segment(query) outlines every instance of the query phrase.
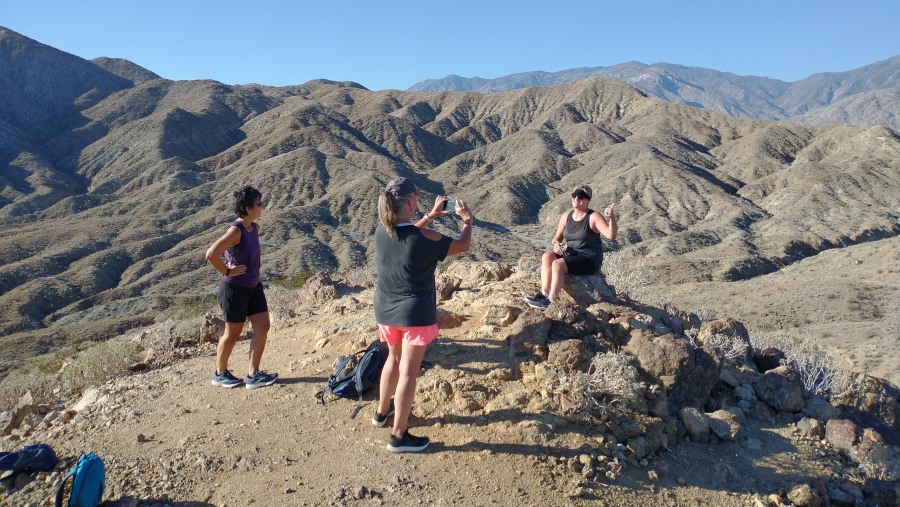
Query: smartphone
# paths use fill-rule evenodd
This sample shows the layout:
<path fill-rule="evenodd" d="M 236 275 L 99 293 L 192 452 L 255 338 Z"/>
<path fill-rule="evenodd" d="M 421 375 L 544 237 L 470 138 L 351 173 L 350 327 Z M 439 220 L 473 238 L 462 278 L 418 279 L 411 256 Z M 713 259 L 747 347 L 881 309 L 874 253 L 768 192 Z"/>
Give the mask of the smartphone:
<path fill-rule="evenodd" d="M 456 205 L 455 200 L 451 200 L 449 199 L 443 202 L 443 208 L 445 211 L 449 208 L 451 211 L 455 211 L 455 209 Z"/>

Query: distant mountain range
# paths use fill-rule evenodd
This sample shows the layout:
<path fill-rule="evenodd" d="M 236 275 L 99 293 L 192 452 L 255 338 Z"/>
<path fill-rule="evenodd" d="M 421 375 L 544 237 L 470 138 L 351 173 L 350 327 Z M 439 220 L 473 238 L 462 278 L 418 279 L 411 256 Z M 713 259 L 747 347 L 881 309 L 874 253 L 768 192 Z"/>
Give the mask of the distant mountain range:
<path fill-rule="evenodd" d="M 0 371 L 26 356 L 49 351 L 63 343 L 104 337 L 172 315 L 176 306 L 212 295 L 218 278 L 202 254 L 231 222 L 230 194 L 244 183 L 260 187 L 268 207 L 261 218 L 264 278 L 289 277 L 303 270 L 339 270 L 371 265 L 377 194 L 396 174 L 411 177 L 422 191 L 421 210 L 439 193 L 469 201 L 478 219 L 471 258 L 513 262 L 544 249 L 558 215 L 570 206 L 568 192 L 579 183 L 593 186 L 595 208 L 616 201 L 620 219 L 619 239 L 609 249 L 643 254 L 664 283 L 747 280 L 770 273 L 826 250 L 900 235 L 900 135 L 886 127 L 820 126 L 753 120 L 652 98 L 625 82 L 596 76 L 567 83 L 491 93 L 370 91 L 355 83 L 317 80 L 291 87 L 231 86 L 210 80 L 170 81 L 127 61 L 104 58 L 88 61 L 0 27 L 0 274 Z M 755 104 L 770 86 L 772 97 L 796 97 L 792 107 L 782 99 L 771 111 L 812 116 L 818 103 L 843 104 L 845 112 L 883 109 L 889 89 L 844 93 L 896 73 L 896 58 L 831 81 L 819 74 L 819 86 L 805 90 L 756 77 Z M 742 91 L 721 80 L 716 95 L 738 97 Z M 433 226 L 452 235 L 459 222 L 444 217 Z M 750 110 L 749 101 L 732 112 Z"/>
<path fill-rule="evenodd" d="M 850 71 L 819 73 L 792 83 L 757 76 L 741 76 L 709 69 L 664 63 L 649 65 L 637 62 L 630 62 L 608 67 L 585 67 L 554 72 L 528 72 L 512 74 L 494 79 L 466 78 L 455 75 L 422 81 L 409 88 L 409 92 L 471 91 L 481 93 L 494 93 L 536 86 L 544 86 L 567 83 L 591 77 L 602 77 L 624 81 L 648 95 L 668 101 L 711 110 L 742 118 L 773 120 L 788 120 L 811 125 L 848 124 L 860 126 L 886 125 L 895 130 L 900 129 L 900 55 Z"/>

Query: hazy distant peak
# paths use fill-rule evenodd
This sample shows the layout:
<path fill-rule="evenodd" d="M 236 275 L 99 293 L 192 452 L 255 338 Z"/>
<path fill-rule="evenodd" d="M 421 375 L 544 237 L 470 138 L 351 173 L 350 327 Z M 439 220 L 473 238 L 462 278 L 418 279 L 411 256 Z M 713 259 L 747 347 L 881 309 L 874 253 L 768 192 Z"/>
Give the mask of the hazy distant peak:
<path fill-rule="evenodd" d="M 774 120 L 811 121 L 818 124 L 839 120 L 862 126 L 882 124 L 899 129 L 900 105 L 891 94 L 869 92 L 900 88 L 900 55 L 850 71 L 818 73 L 799 81 L 789 82 L 758 76 L 743 76 L 711 69 L 661 62 L 649 65 L 635 61 L 604 67 L 580 67 L 555 72 L 533 71 L 516 73 L 491 79 L 462 77 L 452 74 L 440 79 L 428 79 L 415 84 L 406 91 L 433 92 L 466 91 L 481 93 L 495 93 L 529 87 L 548 86 L 576 81 L 596 76 L 619 80 L 634 86 L 649 96 L 744 118 Z M 878 96 L 878 102 L 858 103 L 851 107 L 845 102 L 839 112 L 834 110 L 815 115 L 810 113 L 857 95 L 863 100 Z"/>

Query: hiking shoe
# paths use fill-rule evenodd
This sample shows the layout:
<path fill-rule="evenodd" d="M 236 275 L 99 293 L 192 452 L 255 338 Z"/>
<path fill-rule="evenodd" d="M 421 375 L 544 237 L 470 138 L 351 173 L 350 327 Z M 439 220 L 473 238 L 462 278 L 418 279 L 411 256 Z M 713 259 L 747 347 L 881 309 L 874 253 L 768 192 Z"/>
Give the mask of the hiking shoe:
<path fill-rule="evenodd" d="M 220 375 L 216 370 L 213 374 L 211 384 L 218 387 L 233 388 L 238 386 L 243 382 L 233 375 L 230 371 L 226 369 Z"/>
<path fill-rule="evenodd" d="M 372 424 L 377 427 L 384 427 L 386 424 L 388 418 L 393 415 L 395 411 L 394 400 L 391 398 L 388 411 L 386 415 L 382 415 L 377 412 L 373 415 L 372 420 Z"/>
<path fill-rule="evenodd" d="M 395 453 L 412 452 L 420 452 L 429 446 L 429 437 L 416 437 L 410 434 L 408 430 L 407 430 L 402 438 L 398 439 L 391 434 L 387 448 L 388 450 Z"/>
<path fill-rule="evenodd" d="M 541 309 L 545 309 L 550 305 L 550 300 L 540 292 L 532 296 L 527 296 L 524 298 L 530 307 L 535 308 Z"/>
<path fill-rule="evenodd" d="M 261 370 L 259 370 L 253 377 L 247 376 L 245 378 L 245 384 L 247 389 L 253 389 L 261 387 L 269 386 L 275 383 L 278 377 L 278 373 L 267 373 Z"/>

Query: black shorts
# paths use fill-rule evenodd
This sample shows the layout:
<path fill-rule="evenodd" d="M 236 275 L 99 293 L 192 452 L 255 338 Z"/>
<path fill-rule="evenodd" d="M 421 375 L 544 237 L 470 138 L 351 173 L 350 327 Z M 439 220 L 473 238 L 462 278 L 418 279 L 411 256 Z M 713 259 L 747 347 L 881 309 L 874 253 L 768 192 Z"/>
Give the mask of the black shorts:
<path fill-rule="evenodd" d="M 267 312 L 268 308 L 264 292 L 262 282 L 253 288 L 241 286 L 229 283 L 225 281 L 220 281 L 220 285 L 218 293 L 218 300 L 227 322 L 234 323 L 244 323 L 248 317 L 257 314 Z"/>
<path fill-rule="evenodd" d="M 599 271 L 600 263 L 597 263 L 594 258 L 585 255 L 572 250 L 566 250 L 563 258 L 566 264 L 569 274 L 576 275 L 594 275 Z"/>

